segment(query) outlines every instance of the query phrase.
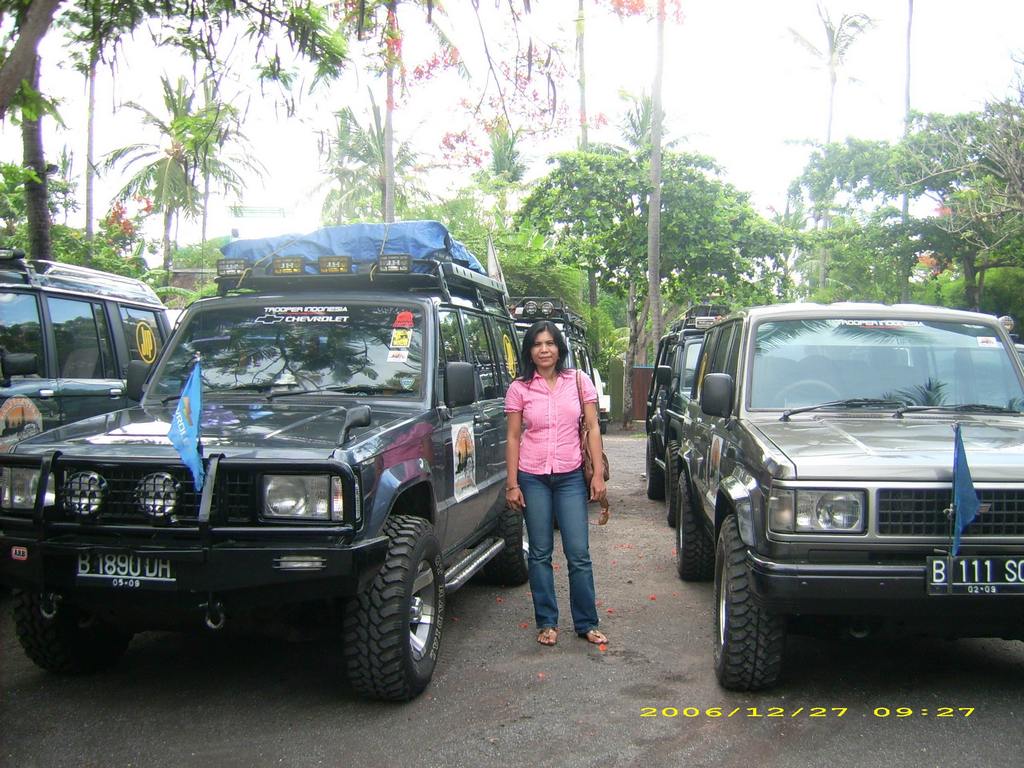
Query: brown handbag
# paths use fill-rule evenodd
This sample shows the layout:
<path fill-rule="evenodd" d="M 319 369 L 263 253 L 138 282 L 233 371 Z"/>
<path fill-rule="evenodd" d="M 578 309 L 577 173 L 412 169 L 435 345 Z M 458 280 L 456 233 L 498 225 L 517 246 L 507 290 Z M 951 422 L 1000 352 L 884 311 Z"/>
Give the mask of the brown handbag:
<path fill-rule="evenodd" d="M 594 464 L 590 453 L 589 438 L 589 428 L 586 423 L 584 412 L 584 404 L 579 370 L 576 370 L 576 380 L 580 406 L 580 414 L 579 431 L 583 461 L 584 476 L 588 487 L 594 476 Z M 603 465 L 603 477 L 605 481 L 610 480 L 610 471 L 608 459 L 603 447 L 603 442 L 599 436 L 599 440 L 602 444 L 601 451 L 601 457 Z"/>

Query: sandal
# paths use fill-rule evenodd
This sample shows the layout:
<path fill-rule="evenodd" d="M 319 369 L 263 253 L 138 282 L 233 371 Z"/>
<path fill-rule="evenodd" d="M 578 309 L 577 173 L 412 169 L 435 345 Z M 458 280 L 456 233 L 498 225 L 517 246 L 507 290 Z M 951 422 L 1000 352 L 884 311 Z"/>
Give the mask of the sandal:
<path fill-rule="evenodd" d="M 579 633 L 579 637 L 586 640 L 590 643 L 599 645 L 608 643 L 609 642 L 606 636 L 598 628 L 593 628 L 584 633 Z"/>
<path fill-rule="evenodd" d="M 541 629 L 537 637 L 537 642 L 546 646 L 554 646 L 557 642 L 558 629 L 553 627 L 547 627 Z"/>

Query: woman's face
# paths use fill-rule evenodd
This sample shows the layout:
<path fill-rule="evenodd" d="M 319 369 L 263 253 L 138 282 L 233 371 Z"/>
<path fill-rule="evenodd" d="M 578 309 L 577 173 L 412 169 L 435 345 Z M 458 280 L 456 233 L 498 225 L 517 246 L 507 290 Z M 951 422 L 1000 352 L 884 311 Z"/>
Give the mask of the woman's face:
<path fill-rule="evenodd" d="M 540 332 L 535 336 L 531 352 L 531 357 L 535 366 L 539 369 L 549 368 L 553 368 L 557 362 L 559 355 L 558 347 L 551 333 L 545 330 Z"/>

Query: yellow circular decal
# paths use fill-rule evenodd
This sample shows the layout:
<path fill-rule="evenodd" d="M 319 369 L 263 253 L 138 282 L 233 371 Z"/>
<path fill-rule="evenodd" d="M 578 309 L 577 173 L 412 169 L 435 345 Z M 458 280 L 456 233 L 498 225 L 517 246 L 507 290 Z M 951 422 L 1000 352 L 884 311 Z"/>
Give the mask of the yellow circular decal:
<path fill-rule="evenodd" d="M 506 367 L 510 377 L 514 379 L 517 375 L 518 366 L 514 344 L 507 334 L 503 334 L 503 344 Z"/>
<path fill-rule="evenodd" d="M 140 357 L 143 362 L 150 364 L 155 360 L 156 356 L 157 348 L 155 335 L 152 329 L 146 322 L 141 321 L 136 324 L 135 332 L 137 348 Z"/>

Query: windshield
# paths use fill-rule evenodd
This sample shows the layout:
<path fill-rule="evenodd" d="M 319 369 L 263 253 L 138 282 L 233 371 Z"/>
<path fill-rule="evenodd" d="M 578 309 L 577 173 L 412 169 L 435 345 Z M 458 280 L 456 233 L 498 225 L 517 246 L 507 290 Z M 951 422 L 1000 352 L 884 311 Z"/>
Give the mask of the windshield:
<path fill-rule="evenodd" d="M 954 406 L 966 404 L 995 406 L 1019 411 L 1024 409 L 1024 393 L 1008 350 L 991 327 L 978 324 L 891 319 L 815 319 L 762 322 L 757 328 L 749 388 L 749 408 L 794 408 L 831 401 L 865 398 L 893 401 L 903 405 Z"/>
<path fill-rule="evenodd" d="M 421 392 L 423 314 L 418 306 L 374 305 L 351 303 L 316 306 L 289 304 L 237 307 L 213 306 L 192 316 L 166 357 L 158 379 L 150 386 L 147 395 L 164 398 L 180 394 L 196 352 L 201 354 L 203 392 L 243 391 L 282 394 L 324 389 L 366 396 L 377 395 L 419 397 Z"/>

